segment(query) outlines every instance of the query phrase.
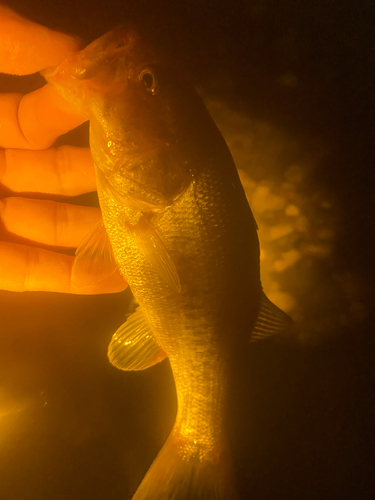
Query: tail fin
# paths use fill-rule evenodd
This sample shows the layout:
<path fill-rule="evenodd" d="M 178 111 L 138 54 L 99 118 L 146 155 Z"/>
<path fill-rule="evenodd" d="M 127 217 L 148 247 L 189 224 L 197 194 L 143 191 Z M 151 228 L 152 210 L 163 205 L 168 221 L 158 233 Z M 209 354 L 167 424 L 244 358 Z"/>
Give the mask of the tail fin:
<path fill-rule="evenodd" d="M 190 456 L 184 452 L 184 448 L 172 432 L 142 481 L 132 500 L 239 500 L 235 489 L 234 480 L 228 460 L 224 460 L 220 457 L 214 462 L 206 459 L 198 453 Z"/>

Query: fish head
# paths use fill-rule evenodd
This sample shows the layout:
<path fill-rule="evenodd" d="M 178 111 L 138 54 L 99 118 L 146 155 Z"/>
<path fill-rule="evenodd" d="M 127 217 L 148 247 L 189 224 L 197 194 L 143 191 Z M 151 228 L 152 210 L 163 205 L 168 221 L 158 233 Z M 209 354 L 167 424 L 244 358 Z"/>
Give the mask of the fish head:
<path fill-rule="evenodd" d="M 203 141 L 197 129 L 197 116 L 192 116 L 197 105 L 203 107 L 188 79 L 159 55 L 136 31 L 117 28 L 95 41 L 63 63 L 55 71 L 43 73 L 46 79 L 55 85 L 65 97 L 90 118 L 90 145 L 98 175 L 98 180 L 106 193 L 126 205 L 134 206 L 142 210 L 161 210 L 169 205 L 186 190 L 192 181 L 196 160 L 200 155 L 198 144 Z"/>

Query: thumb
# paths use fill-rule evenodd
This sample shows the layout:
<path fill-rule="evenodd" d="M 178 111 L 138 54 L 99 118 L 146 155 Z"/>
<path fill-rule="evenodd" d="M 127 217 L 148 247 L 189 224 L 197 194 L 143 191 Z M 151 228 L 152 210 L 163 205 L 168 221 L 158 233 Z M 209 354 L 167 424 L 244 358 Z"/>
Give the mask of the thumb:
<path fill-rule="evenodd" d="M 29 20 L 21 16 L 5 6 L 0 5 L 0 72 L 17 75 L 22 75 L 31 74 L 41 70 L 47 67 L 57 66 L 72 53 L 80 48 L 80 43 L 78 38 L 51 30 L 43 26 Z"/>

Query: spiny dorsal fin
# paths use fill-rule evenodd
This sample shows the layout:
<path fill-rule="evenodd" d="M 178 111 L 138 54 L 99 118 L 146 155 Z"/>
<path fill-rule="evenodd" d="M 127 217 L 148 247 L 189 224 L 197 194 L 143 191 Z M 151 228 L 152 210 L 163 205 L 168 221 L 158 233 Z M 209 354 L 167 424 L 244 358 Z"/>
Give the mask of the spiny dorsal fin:
<path fill-rule="evenodd" d="M 116 367 L 123 370 L 143 370 L 161 361 L 166 357 L 166 353 L 156 340 L 147 319 L 139 306 L 135 312 L 130 315 L 123 325 L 120 326 L 113 336 L 108 348 L 108 357 L 111 363 Z"/>
<path fill-rule="evenodd" d="M 117 266 L 109 239 L 102 220 L 100 220 L 85 237 L 75 252 L 76 257 L 74 263 L 72 273 L 72 280 L 75 285 L 79 287 L 99 282 L 113 274 L 116 270 Z"/>
<path fill-rule="evenodd" d="M 175 292 L 179 293 L 181 290 L 181 286 L 179 277 L 173 261 L 169 255 L 167 249 L 159 236 L 146 219 L 143 216 L 136 225 L 132 226 L 132 232 L 138 247 L 144 256 L 150 263 L 154 269 L 159 275 Z"/>
<path fill-rule="evenodd" d="M 286 330 L 293 324 L 293 320 L 285 313 L 270 301 L 262 290 L 261 295 L 261 300 L 260 307 L 257 319 L 251 334 L 250 341 L 254 342 L 255 341 L 284 332 Z"/>

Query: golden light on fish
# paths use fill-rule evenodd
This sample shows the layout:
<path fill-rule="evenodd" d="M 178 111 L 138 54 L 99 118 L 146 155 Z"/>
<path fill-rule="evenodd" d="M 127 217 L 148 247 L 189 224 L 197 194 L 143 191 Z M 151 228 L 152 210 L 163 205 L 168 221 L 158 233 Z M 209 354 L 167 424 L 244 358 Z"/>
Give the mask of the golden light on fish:
<path fill-rule="evenodd" d="M 231 150 L 241 177 L 242 186 L 228 148 L 199 98 L 183 77 L 151 50 L 137 34 L 114 29 L 56 70 L 44 74 L 68 100 L 90 117 L 90 145 L 96 168 L 99 198 L 104 224 L 98 223 L 76 252 L 76 273 L 89 255 L 108 263 L 103 276 L 118 267 L 130 286 L 139 306 L 114 335 L 108 350 L 109 359 L 115 367 L 125 370 L 144 369 L 168 357 L 174 375 L 178 404 L 175 424 L 169 437 L 135 494 L 134 500 L 147 499 L 152 491 L 153 498 L 185 498 L 188 489 L 197 498 L 236 498 L 223 420 L 228 402 L 228 381 L 236 355 L 248 342 L 285 331 L 291 320 L 272 302 L 301 318 L 292 270 L 307 272 L 314 259 L 329 255 L 333 234 L 327 217 L 318 217 L 311 222 L 303 196 L 310 159 L 301 155 L 298 144 L 270 125 L 253 121 L 214 102 L 206 102 Z M 323 193 L 312 193 L 325 215 L 332 204 Z M 243 187 L 258 222 L 263 251 L 259 249 L 256 223 L 247 203 Z M 262 265 L 262 281 L 269 298 L 262 292 L 259 261 Z M 315 160 L 324 152 L 316 148 Z"/>

